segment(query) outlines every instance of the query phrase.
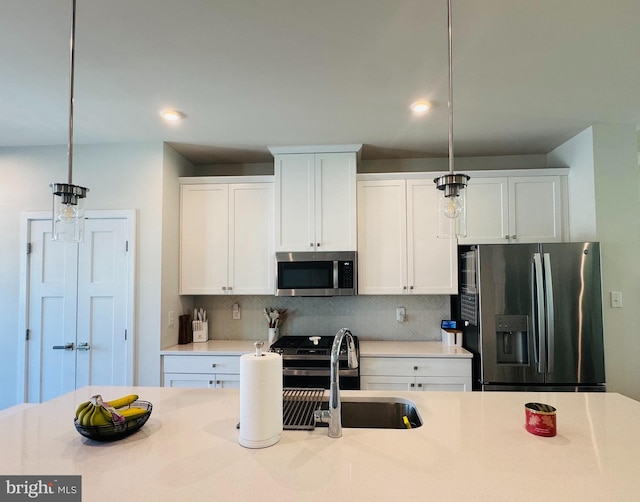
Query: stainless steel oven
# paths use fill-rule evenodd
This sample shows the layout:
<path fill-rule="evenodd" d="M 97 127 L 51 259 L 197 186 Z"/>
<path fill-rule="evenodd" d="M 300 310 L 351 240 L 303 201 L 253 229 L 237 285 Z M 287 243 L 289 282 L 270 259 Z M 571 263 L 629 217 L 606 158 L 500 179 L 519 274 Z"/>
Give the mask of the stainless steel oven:
<path fill-rule="evenodd" d="M 276 296 L 351 296 L 357 294 L 357 261 L 356 252 L 294 252 L 290 253 L 280 252 L 276 254 Z"/>
<path fill-rule="evenodd" d="M 330 379 L 330 354 L 334 336 L 284 336 L 273 343 L 270 350 L 279 353 L 283 359 L 283 387 L 302 388 L 320 388 L 329 389 Z M 340 350 L 339 365 L 339 385 L 342 390 L 360 390 L 360 367 L 352 369 L 348 367 L 346 347 L 346 340 L 344 340 Z M 357 357 L 359 361 L 359 346 L 357 337 L 353 336 Z"/>

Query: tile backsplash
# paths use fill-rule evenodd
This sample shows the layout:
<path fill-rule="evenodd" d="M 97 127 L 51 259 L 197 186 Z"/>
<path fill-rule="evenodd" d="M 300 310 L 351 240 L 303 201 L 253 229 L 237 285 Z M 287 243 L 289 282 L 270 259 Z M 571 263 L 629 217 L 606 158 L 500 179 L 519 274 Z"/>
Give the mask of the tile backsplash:
<path fill-rule="evenodd" d="M 362 340 L 384 340 L 421 341 L 440 340 L 440 320 L 450 317 L 450 296 L 435 296 L 410 295 L 402 296 L 379 296 L 361 295 L 352 297 L 292 297 L 256 296 L 193 296 L 194 306 L 205 308 L 209 316 L 209 339 L 266 339 L 268 326 L 262 310 L 266 307 L 287 309 L 287 318 L 280 330 L 280 336 L 289 335 L 311 336 L 316 335 L 334 335 L 341 327 L 347 327 Z M 397 307 L 405 307 L 405 322 L 397 322 L 396 317 Z M 233 303 L 239 304 L 241 320 L 232 320 Z"/>

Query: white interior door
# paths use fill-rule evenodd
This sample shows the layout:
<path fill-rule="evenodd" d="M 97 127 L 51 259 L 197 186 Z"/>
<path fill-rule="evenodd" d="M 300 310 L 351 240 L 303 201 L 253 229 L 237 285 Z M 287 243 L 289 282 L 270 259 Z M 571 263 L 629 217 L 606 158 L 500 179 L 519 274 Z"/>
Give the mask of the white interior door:
<path fill-rule="evenodd" d="M 85 242 L 79 245 L 78 262 L 76 361 L 76 388 L 91 385 L 125 385 L 127 373 L 126 363 L 128 359 L 127 354 L 127 281 L 128 283 L 126 219 L 87 219 L 85 231 Z"/>
<path fill-rule="evenodd" d="M 86 219 L 85 242 L 78 244 L 55 242 L 51 241 L 51 221 L 43 219 L 29 220 L 27 233 L 31 251 L 28 259 L 27 325 L 28 331 L 26 373 L 26 397 L 28 402 L 41 402 L 86 385 L 132 385 L 132 307 L 133 243 L 129 244 L 133 222 L 126 218 L 105 217 Z"/>
<path fill-rule="evenodd" d="M 30 249 L 28 327 L 28 373 L 27 390 L 29 402 L 42 402 L 75 389 L 75 375 L 76 311 L 77 257 L 78 245 L 51 241 L 51 220 L 34 220 L 30 226 Z"/>

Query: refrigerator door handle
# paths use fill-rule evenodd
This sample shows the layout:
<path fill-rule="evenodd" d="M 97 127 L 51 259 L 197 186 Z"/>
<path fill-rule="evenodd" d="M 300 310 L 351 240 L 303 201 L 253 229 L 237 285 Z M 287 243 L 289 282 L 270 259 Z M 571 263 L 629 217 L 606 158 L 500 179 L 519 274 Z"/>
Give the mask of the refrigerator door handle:
<path fill-rule="evenodd" d="M 536 312 L 537 312 L 536 303 L 537 305 L 536 296 L 536 275 L 535 264 L 532 255 L 530 271 L 530 283 L 531 289 L 530 293 L 531 309 L 531 331 L 533 344 L 534 360 L 539 372 L 539 335 L 537 327 Z"/>
<path fill-rule="evenodd" d="M 544 253 L 544 278 L 546 297 L 546 312 L 547 348 L 547 372 L 550 373 L 554 371 L 554 343 L 555 339 L 554 304 L 554 299 L 552 279 L 550 255 L 549 253 Z"/>
<path fill-rule="evenodd" d="M 542 259 L 540 253 L 533 253 L 534 277 L 535 297 L 534 316 L 537 314 L 536 326 L 538 345 L 537 349 L 538 357 L 538 373 L 545 373 L 546 363 L 546 336 L 545 313 L 545 304 L 543 278 L 543 272 Z"/>

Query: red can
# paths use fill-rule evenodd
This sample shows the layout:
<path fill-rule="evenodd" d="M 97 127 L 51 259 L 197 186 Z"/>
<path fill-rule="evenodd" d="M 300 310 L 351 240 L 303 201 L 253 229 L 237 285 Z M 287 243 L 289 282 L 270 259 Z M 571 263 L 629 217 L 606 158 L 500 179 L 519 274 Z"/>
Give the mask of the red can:
<path fill-rule="evenodd" d="M 527 431 L 533 434 L 548 437 L 556 436 L 556 408 L 547 404 L 539 403 L 525 403 L 526 425 Z"/>

